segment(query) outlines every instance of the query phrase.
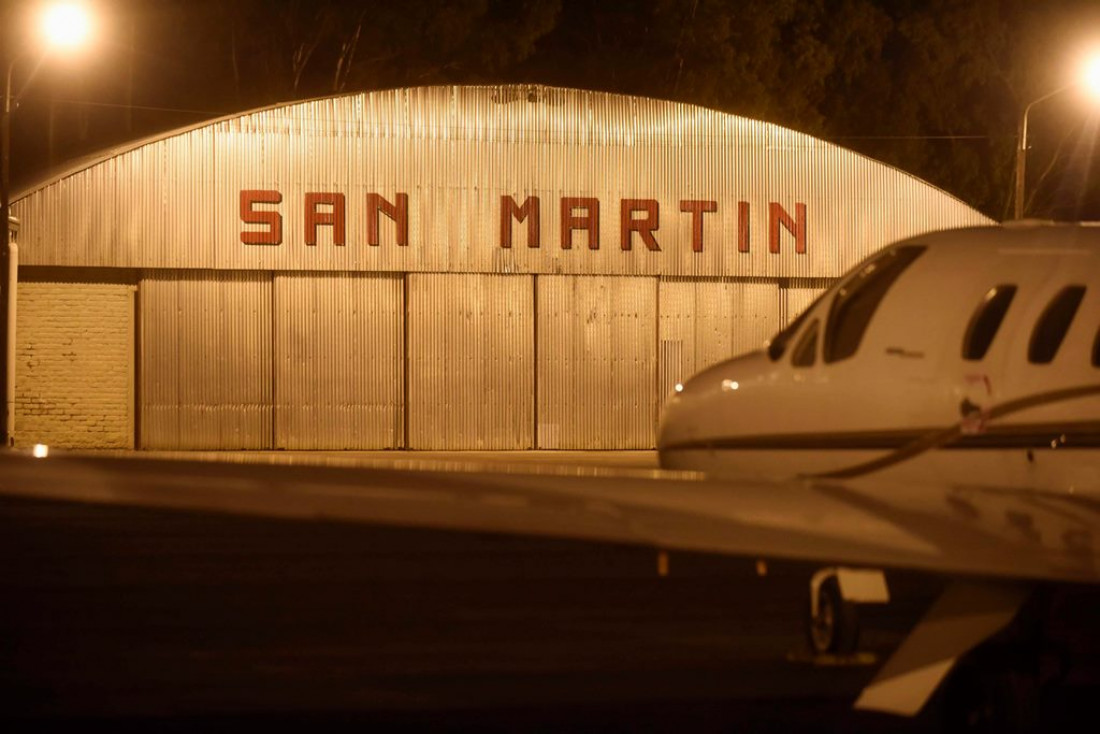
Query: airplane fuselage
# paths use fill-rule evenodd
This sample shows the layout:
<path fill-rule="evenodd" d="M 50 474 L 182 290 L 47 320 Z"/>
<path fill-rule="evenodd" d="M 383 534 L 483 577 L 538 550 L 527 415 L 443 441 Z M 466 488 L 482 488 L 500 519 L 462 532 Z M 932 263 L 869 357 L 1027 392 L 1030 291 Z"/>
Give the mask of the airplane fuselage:
<path fill-rule="evenodd" d="M 887 472 L 901 479 L 922 479 L 1100 494 L 1100 226 L 1016 225 L 936 232 L 892 245 L 848 272 L 763 350 L 713 365 L 678 387 L 665 406 L 658 445 L 663 468 L 702 470 L 712 474 L 776 478 L 799 476 L 851 478 Z"/>

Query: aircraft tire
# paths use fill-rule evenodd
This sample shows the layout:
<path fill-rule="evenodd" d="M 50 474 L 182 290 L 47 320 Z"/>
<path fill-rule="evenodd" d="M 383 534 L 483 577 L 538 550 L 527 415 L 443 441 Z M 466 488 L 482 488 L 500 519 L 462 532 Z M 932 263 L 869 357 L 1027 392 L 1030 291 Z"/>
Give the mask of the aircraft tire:
<path fill-rule="evenodd" d="M 824 580 L 819 588 L 817 614 L 810 614 L 808 619 L 807 634 L 811 652 L 817 655 L 831 654 L 846 655 L 855 651 L 859 638 L 859 630 L 858 615 L 855 603 L 845 600 L 841 594 L 838 581 L 834 576 Z"/>

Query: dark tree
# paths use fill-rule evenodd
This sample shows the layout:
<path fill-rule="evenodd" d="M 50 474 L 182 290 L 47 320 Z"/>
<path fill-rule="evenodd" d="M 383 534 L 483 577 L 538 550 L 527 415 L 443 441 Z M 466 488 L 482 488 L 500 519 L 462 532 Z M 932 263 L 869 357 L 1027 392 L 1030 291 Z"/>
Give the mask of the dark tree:
<path fill-rule="evenodd" d="M 16 118 L 16 178 L 30 180 L 51 163 L 120 141 L 248 108 L 337 93 L 415 85 L 481 83 L 543 83 L 674 99 L 774 122 L 825 138 L 921 176 L 998 219 L 1010 213 L 1018 120 L 1026 104 L 1065 84 L 1085 30 L 1100 28 L 1100 5 L 1093 0 L 717 0 L 235 0 L 100 0 L 104 28 L 97 48 L 78 64 L 49 63 L 35 76 Z M 1079 97 L 1069 90 L 1035 108 L 1030 122 L 1029 215 L 1100 218 L 1095 159 L 1096 121 Z M 25 5 L 24 0 L 6 0 L 4 13 Z M 4 45 L 12 44 L 12 23 L 4 23 Z"/>

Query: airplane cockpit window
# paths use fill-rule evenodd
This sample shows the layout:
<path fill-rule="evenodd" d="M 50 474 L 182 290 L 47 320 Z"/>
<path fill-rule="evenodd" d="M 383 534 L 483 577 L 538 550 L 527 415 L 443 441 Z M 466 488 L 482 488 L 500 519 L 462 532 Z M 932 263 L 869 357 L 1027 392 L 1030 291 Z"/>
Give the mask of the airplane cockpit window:
<path fill-rule="evenodd" d="M 861 271 L 839 290 L 829 312 L 824 345 L 824 360 L 828 363 L 849 358 L 855 353 L 874 313 L 892 285 L 911 263 L 926 250 L 924 246 L 903 246 L 889 250 L 863 267 Z"/>
<path fill-rule="evenodd" d="M 821 301 L 831 293 L 827 290 L 821 294 L 787 326 L 778 333 L 768 343 L 767 352 L 771 361 L 777 361 L 783 356 L 790 341 L 798 332 L 802 324 L 806 321 L 810 314 Z"/>
<path fill-rule="evenodd" d="M 807 367 L 812 366 L 815 362 L 819 328 L 819 321 L 815 320 L 805 331 L 794 349 L 792 355 L 791 364 L 795 367 Z"/>
<path fill-rule="evenodd" d="M 1085 286 L 1074 285 L 1063 288 L 1051 301 L 1041 315 L 1032 333 L 1029 345 L 1028 356 L 1029 362 L 1039 364 L 1051 363 L 1066 335 L 1085 293 Z"/>
<path fill-rule="evenodd" d="M 972 317 L 963 342 L 963 358 L 972 361 L 984 358 L 1005 316 L 1017 290 L 1015 285 L 998 285 L 988 291 Z"/>

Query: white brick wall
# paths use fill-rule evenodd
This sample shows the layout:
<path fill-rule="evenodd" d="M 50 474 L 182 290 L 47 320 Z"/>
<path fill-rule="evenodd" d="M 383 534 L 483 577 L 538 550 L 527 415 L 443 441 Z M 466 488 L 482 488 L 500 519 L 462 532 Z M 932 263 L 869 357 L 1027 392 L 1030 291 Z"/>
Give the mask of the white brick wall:
<path fill-rule="evenodd" d="M 15 436 L 17 445 L 26 446 L 38 443 L 71 448 L 133 448 L 134 435 L 134 285 L 116 284 L 26 282 L 19 285 L 17 315 L 16 396 Z"/>

